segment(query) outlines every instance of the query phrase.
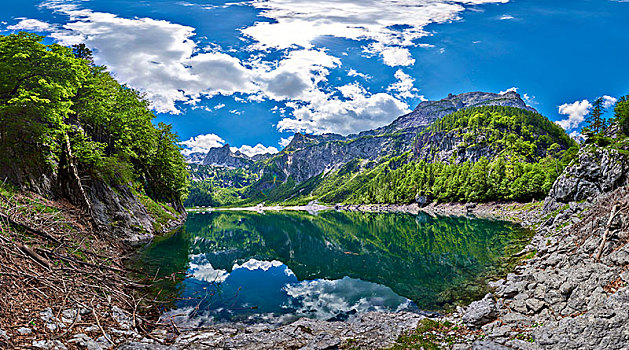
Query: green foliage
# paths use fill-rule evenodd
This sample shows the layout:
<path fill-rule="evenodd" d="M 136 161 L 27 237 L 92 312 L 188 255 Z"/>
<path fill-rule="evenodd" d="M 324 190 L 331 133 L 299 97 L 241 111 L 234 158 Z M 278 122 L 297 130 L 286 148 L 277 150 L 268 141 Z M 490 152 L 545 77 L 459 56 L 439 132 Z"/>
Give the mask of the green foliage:
<path fill-rule="evenodd" d="M 153 223 L 153 227 L 156 232 L 162 231 L 168 223 L 170 221 L 176 219 L 173 215 L 175 212 L 173 208 L 167 205 L 159 203 L 155 201 L 149 197 L 141 193 L 136 193 L 137 197 L 149 213 L 155 220 Z"/>
<path fill-rule="evenodd" d="M 577 145 L 572 139 L 557 125 L 538 113 L 513 107 L 497 106 L 485 106 L 463 109 L 445 116 L 428 127 L 423 133 L 452 132 L 457 131 L 470 140 L 483 139 L 485 143 L 490 144 L 494 147 L 503 151 L 502 154 L 508 157 L 515 157 L 530 162 L 547 155 L 551 145 L 555 143 L 564 150 Z"/>
<path fill-rule="evenodd" d="M 232 204 L 242 200 L 239 191 L 255 182 L 258 178 L 258 174 L 246 169 L 234 169 L 194 164 L 190 166 L 194 177 L 189 186 L 189 193 L 184 203 L 184 207 L 209 206 L 223 206 Z"/>
<path fill-rule="evenodd" d="M 103 67 L 92 65 L 91 51 L 82 44 L 69 48 L 56 45 L 42 45 L 43 37 L 24 32 L 0 37 L 0 133 L 1 174 L 16 183 L 22 184 L 24 175 L 34 172 L 34 167 L 44 174 L 56 171 L 62 156 L 68 152 L 65 140 L 69 140 L 72 157 L 64 156 L 75 164 L 83 176 L 99 177 L 113 185 L 132 185 L 156 200 L 174 203 L 183 200 L 187 194 L 188 172 L 175 135 L 169 125 L 160 124 L 156 128 L 151 121 L 155 118 L 142 94 L 118 83 Z"/>
<path fill-rule="evenodd" d="M 453 201 L 482 202 L 492 200 L 508 200 L 525 201 L 542 198 L 547 194 L 556 178 L 570 160 L 570 156 L 557 160 L 549 156 L 536 163 L 508 160 L 503 157 L 498 157 L 491 162 L 484 158 L 475 163 L 450 164 L 438 162 L 412 161 L 396 169 L 389 168 L 388 164 L 384 164 L 371 173 L 372 178 L 346 199 L 349 203 L 409 203 L 414 201 L 417 196 L 426 196 L 442 202 Z"/>
<path fill-rule="evenodd" d="M 403 334 L 396 340 L 396 344 L 389 349 L 393 350 L 412 349 L 436 350 L 442 348 L 441 344 L 446 344 L 451 345 L 458 339 L 463 337 L 457 334 L 459 327 L 447 321 L 442 322 L 426 318 L 420 321 L 416 329 L 409 333 Z"/>
<path fill-rule="evenodd" d="M 629 136 L 629 95 L 627 95 L 618 99 L 618 100 L 614 108 L 614 118 L 620 128 L 622 135 Z"/>

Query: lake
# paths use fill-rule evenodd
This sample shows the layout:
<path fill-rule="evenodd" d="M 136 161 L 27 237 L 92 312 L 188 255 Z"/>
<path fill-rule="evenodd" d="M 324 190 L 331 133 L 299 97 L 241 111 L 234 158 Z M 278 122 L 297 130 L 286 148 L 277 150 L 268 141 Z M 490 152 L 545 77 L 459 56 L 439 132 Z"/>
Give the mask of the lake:
<path fill-rule="evenodd" d="M 158 239 L 141 251 L 139 262 L 153 274 L 164 279 L 154 283 L 154 289 L 174 300 L 165 311 L 171 315 L 186 315 L 177 321 L 196 326 L 225 322 L 264 323 L 279 324 L 289 322 L 299 317 L 309 317 L 328 320 L 343 320 L 356 313 L 371 311 L 441 311 L 485 294 L 487 280 L 502 273 L 509 264 L 507 257 L 522 248 L 531 236 L 530 232 L 511 222 L 465 217 L 434 217 L 424 214 L 322 211 L 315 214 L 304 212 L 229 212 L 191 213 L 185 225 L 170 236 Z M 187 275 L 176 274 L 183 270 Z"/>

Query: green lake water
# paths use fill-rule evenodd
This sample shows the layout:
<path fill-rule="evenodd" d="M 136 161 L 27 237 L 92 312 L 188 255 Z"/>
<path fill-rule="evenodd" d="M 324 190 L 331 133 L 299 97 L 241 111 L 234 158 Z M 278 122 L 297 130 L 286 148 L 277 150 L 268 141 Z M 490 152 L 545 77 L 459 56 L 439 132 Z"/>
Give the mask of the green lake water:
<path fill-rule="evenodd" d="M 220 212 L 190 214 L 185 225 L 170 236 L 157 240 L 142 251 L 139 262 L 152 273 L 163 277 L 183 270 L 188 274 L 156 282 L 155 287 L 176 300 L 168 307 L 167 314 L 186 315 L 179 318 L 197 326 L 217 322 L 284 323 L 299 317 L 309 317 L 330 320 L 343 320 L 354 314 L 369 311 L 440 311 L 484 294 L 487 279 L 497 274 L 508 264 L 504 257 L 523 247 L 531 233 L 510 222 L 462 217 L 432 217 L 426 214 L 342 212 L 325 211 L 314 214 L 303 212 L 268 212 L 264 214 L 245 212 Z"/>

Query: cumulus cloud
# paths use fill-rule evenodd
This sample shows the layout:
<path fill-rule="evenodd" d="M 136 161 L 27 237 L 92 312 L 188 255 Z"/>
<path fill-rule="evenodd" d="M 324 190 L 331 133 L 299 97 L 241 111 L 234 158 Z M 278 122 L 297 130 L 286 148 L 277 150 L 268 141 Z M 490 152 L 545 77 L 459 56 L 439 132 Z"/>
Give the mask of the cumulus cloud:
<path fill-rule="evenodd" d="M 396 96 L 400 98 L 414 98 L 419 97 L 417 94 L 419 90 L 416 88 L 414 86 L 415 79 L 410 76 L 399 69 L 394 75 L 398 82 L 394 83 L 387 88 L 387 91 L 392 91 L 396 92 Z"/>
<path fill-rule="evenodd" d="M 617 98 L 611 96 L 605 95 L 601 97 L 603 101 L 603 108 L 609 108 L 615 105 L 617 101 Z"/>
<path fill-rule="evenodd" d="M 352 68 L 352 69 L 349 70 L 347 74 L 351 77 L 360 77 L 366 80 L 368 80 L 372 78 L 371 76 L 363 73 L 361 73 L 356 70 Z"/>
<path fill-rule="evenodd" d="M 176 106 L 176 102 L 197 102 L 201 96 L 229 95 L 236 92 L 252 93 L 258 90 L 253 78 L 256 73 L 247 68 L 236 58 L 221 52 L 199 52 L 197 45 L 193 39 L 194 28 L 166 21 L 149 18 L 124 18 L 110 13 L 98 12 L 81 8 L 77 5 L 60 1 L 48 1 L 42 6 L 69 16 L 69 22 L 63 26 L 49 27 L 52 37 L 62 44 L 67 45 L 83 43 L 95 50 L 95 63 L 108 66 L 118 79 L 132 87 L 145 92 L 153 108 L 158 112 L 178 114 L 180 112 Z"/>
<path fill-rule="evenodd" d="M 54 26 L 46 22 L 35 19 L 19 18 L 20 21 L 16 24 L 7 26 L 7 29 L 12 30 L 22 30 L 39 32 L 43 32 L 48 31 L 54 28 Z"/>
<path fill-rule="evenodd" d="M 283 118 L 277 126 L 280 131 L 288 131 L 314 133 L 332 133 L 349 134 L 385 125 L 391 122 L 400 115 L 410 112 L 408 104 L 386 93 L 371 94 L 358 84 L 354 83 L 337 88 L 343 98 L 329 95 L 323 93 L 313 94 L 311 102 L 303 105 L 295 104 L 288 104 L 293 110 L 292 117 Z"/>
<path fill-rule="evenodd" d="M 231 147 L 233 152 L 239 151 L 244 154 L 250 157 L 261 154 L 274 154 L 279 152 L 277 148 L 272 146 L 267 147 L 261 144 L 258 144 L 254 146 L 244 145 L 239 148 Z"/>
<path fill-rule="evenodd" d="M 568 116 L 565 119 L 557 121 L 556 123 L 566 130 L 570 130 L 578 128 L 580 124 L 584 121 L 585 117 L 589 112 L 592 107 L 591 103 L 585 99 L 581 101 L 576 101 L 572 103 L 566 103 L 558 106 L 558 113 Z"/>
<path fill-rule="evenodd" d="M 412 58 L 410 51 L 406 48 L 401 47 L 397 46 L 386 46 L 380 43 L 373 43 L 364 48 L 364 52 L 371 54 L 377 54 L 381 55 L 383 62 L 387 65 L 392 67 L 401 66 L 409 66 L 415 64 L 415 59 Z"/>
<path fill-rule="evenodd" d="M 291 136 L 287 138 L 281 138 L 279 142 L 279 144 L 281 147 L 285 147 L 289 145 L 292 140 L 293 140 L 294 136 Z"/>
<path fill-rule="evenodd" d="M 357 41 L 369 53 L 377 55 L 389 66 L 408 66 L 415 63 L 408 49 L 415 46 L 431 46 L 418 43 L 418 39 L 430 34 L 423 30 L 426 25 L 456 20 L 461 12 L 468 6 L 490 3 L 503 3 L 509 0 L 346 0 L 341 7 L 337 0 L 310 1 L 306 0 L 255 0 L 246 4 L 262 10 L 260 15 L 273 20 L 257 22 L 240 30 L 250 45 L 251 55 L 241 60 L 214 43 L 199 45 L 193 27 L 151 18 L 126 18 L 113 14 L 82 8 L 84 2 L 77 3 L 60 0 L 50 0 L 41 5 L 69 18 L 65 25 L 38 23 L 23 18 L 16 26 L 46 28 L 59 43 L 69 45 L 83 42 L 94 50 L 96 63 L 108 66 L 120 81 L 145 93 L 155 112 L 181 114 L 180 104 L 194 107 L 204 99 L 219 95 L 239 95 L 242 102 L 259 102 L 269 99 L 285 103 L 282 118 L 277 125 L 279 130 L 350 133 L 384 125 L 410 109 L 402 99 L 413 97 L 416 92 L 403 72 L 396 73 L 397 82 L 386 92 L 355 91 L 349 96 L 345 96 L 352 88 L 348 86 L 336 87 L 327 81 L 330 71 L 343 66 L 340 58 L 330 55 L 325 49 L 315 48 L 314 41 L 321 36 L 332 36 Z M 268 61 L 269 48 L 279 55 Z M 351 69 L 349 75 L 369 78 Z M 194 147 L 200 147 L 192 139 L 187 141 Z M 257 145 L 245 150 L 255 152 Z M 234 114 L 242 113 L 237 109 L 231 109 Z"/>
<path fill-rule="evenodd" d="M 465 10 L 465 6 L 492 3 L 505 3 L 509 0 L 466 0 L 454 1 L 432 0 L 347 0 L 341 4 L 336 0 L 313 1 L 309 0 L 254 0 L 251 5 L 262 10 L 261 16 L 273 19 L 273 22 L 257 22 L 252 26 L 242 29 L 242 33 L 254 40 L 254 46 L 261 48 L 269 48 L 284 49 L 297 46 L 311 49 L 315 40 L 322 36 L 330 36 L 354 40 L 367 40 L 372 42 L 370 49 L 380 53 L 387 65 L 411 65 L 414 61 L 405 47 L 415 46 L 417 40 L 430 34 L 423 29 L 427 25 L 433 23 L 441 23 L 458 19 L 460 13 Z"/>
<path fill-rule="evenodd" d="M 194 137 L 180 143 L 185 147 L 181 152 L 185 155 L 189 155 L 193 153 L 207 153 L 212 148 L 224 147 L 225 140 L 216 134 L 205 134 Z M 256 146 L 244 145 L 240 147 L 230 147 L 233 152 L 239 151 L 248 156 L 252 156 L 260 154 L 273 154 L 279 152 L 277 148 L 272 146 L 267 147 L 261 144 L 254 145 Z"/>
<path fill-rule="evenodd" d="M 180 143 L 185 147 L 182 151 L 183 155 L 188 155 L 194 153 L 207 153 L 211 148 L 222 147 L 225 142 L 222 138 L 217 135 L 213 134 L 207 134 L 203 135 L 199 135 L 182 142 Z"/>
<path fill-rule="evenodd" d="M 499 92 L 500 95 L 503 95 L 510 92 L 514 92 L 518 93 L 516 92 L 520 89 L 516 87 L 512 87 L 508 89 L 503 91 Z"/>

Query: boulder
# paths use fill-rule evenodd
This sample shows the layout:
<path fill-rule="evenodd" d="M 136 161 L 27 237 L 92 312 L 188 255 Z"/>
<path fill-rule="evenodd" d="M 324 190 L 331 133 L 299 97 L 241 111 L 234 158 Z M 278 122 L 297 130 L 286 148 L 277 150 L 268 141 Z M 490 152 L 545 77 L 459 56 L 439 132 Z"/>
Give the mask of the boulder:
<path fill-rule="evenodd" d="M 463 322 L 470 327 L 477 328 L 494 320 L 498 316 L 498 312 L 494 298 L 492 294 L 488 293 L 482 300 L 476 301 L 470 304 L 462 318 Z"/>

